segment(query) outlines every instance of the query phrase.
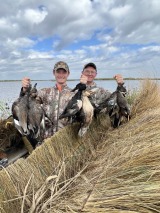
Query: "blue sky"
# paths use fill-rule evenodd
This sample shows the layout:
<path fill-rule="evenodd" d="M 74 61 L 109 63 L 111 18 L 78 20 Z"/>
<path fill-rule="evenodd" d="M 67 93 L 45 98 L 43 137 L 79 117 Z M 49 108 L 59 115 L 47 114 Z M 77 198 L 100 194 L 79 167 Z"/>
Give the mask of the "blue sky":
<path fill-rule="evenodd" d="M 159 69 L 160 65 L 160 22 L 160 0 L 140 0 L 136 1 L 130 0 L 92 0 L 94 1 L 86 0 L 54 0 L 54 2 L 47 0 L 19 0 L 12 0 L 1 1 L 0 14 L 0 80 L 11 79 L 21 79 L 26 76 L 36 80 L 49 79 L 53 79 L 52 70 L 55 63 L 60 60 L 64 60 L 68 63 L 71 72 L 70 79 L 79 78 L 84 64 L 91 62 L 97 63 L 98 73 L 97 77 L 108 77 L 112 78 L 115 74 L 120 73 L 125 77 L 160 77 L 160 73 Z"/>

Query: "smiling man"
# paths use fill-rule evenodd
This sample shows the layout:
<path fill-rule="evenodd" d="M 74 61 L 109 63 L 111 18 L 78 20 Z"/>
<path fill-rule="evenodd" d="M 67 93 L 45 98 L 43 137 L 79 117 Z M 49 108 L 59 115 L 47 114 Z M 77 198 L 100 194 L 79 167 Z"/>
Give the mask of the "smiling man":
<path fill-rule="evenodd" d="M 56 82 L 55 86 L 50 88 L 44 88 L 38 91 L 38 95 L 41 99 L 43 104 L 43 109 L 44 109 L 47 116 L 47 117 L 51 119 L 46 120 L 45 125 L 45 129 L 46 127 L 45 134 L 41 137 L 44 139 L 50 137 L 56 132 L 60 129 L 67 125 L 68 123 L 65 119 L 59 120 L 59 115 L 62 113 L 68 102 L 71 98 L 73 94 L 72 95 L 71 90 L 67 85 L 67 80 L 70 73 L 67 63 L 63 62 L 64 61 L 59 61 L 54 65 L 53 72 Z M 30 84 L 30 78 L 26 77 L 22 79 L 22 96 L 26 91 Z"/>
<path fill-rule="evenodd" d="M 97 106 L 106 99 L 110 97 L 111 96 L 111 92 L 101 87 L 98 87 L 96 83 L 94 82 L 95 78 L 97 75 L 97 68 L 95 64 L 91 62 L 84 65 L 82 72 L 81 79 L 80 77 L 80 82 L 85 83 L 87 86 L 87 90 L 92 90 L 94 93 L 91 95 L 90 100 L 93 104 Z M 116 79 L 117 84 L 121 84 L 125 82 L 124 81 L 122 75 L 118 74 L 117 73 L 114 77 L 115 81 Z"/>

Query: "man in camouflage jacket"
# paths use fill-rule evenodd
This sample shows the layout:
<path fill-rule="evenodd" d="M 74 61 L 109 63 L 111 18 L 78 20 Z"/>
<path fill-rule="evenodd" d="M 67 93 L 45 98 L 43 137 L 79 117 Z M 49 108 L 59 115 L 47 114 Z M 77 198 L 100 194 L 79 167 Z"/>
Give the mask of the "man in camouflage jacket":
<path fill-rule="evenodd" d="M 50 137 L 56 132 L 68 124 L 67 119 L 63 119 L 59 120 L 59 115 L 62 113 L 68 102 L 74 94 L 71 90 L 67 85 L 66 82 L 68 77 L 70 73 L 67 63 L 63 62 L 64 61 L 60 61 L 55 64 L 53 71 L 53 75 L 55 76 L 56 82 L 55 86 L 50 88 L 44 88 L 38 91 L 38 97 L 40 97 L 42 101 L 43 105 L 43 109 L 44 109 L 46 114 L 49 119 L 46 119 L 45 124 L 45 132 L 43 136 L 43 139 Z M 26 91 L 30 84 L 30 78 L 26 77 L 22 79 L 22 93 Z"/>
<path fill-rule="evenodd" d="M 106 99 L 110 97 L 111 93 L 111 92 L 108 91 L 101 87 L 98 87 L 94 81 L 95 78 L 97 74 L 97 68 L 95 64 L 91 62 L 87 64 L 86 64 L 83 69 L 81 77 L 80 82 L 85 83 L 87 86 L 87 90 L 92 90 L 94 92 L 92 96 L 90 98 L 91 103 L 95 104 L 93 105 L 98 105 Z M 114 77 L 118 84 L 124 83 L 123 78 L 120 74 L 116 74 Z"/>

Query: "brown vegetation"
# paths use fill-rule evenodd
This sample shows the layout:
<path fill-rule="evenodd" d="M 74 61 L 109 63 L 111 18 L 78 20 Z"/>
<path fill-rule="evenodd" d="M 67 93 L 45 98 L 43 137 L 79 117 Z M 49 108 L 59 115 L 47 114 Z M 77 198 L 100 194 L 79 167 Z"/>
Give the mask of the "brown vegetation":
<path fill-rule="evenodd" d="M 160 197 L 160 169 L 159 165 L 160 157 L 160 106 L 159 87 L 155 82 L 145 81 L 132 107 L 132 117 L 130 121 L 116 129 L 110 129 L 109 120 L 107 116 L 100 117 L 98 121 L 94 121 L 90 129 L 85 137 L 81 139 L 77 138 L 78 125 L 70 126 L 56 133 L 52 138 L 47 140 L 39 147 L 26 159 L 20 159 L 15 163 L 0 172 L 0 183 L 1 187 L 0 194 L 0 208 L 3 213 L 9 213 L 12 208 L 12 213 L 27 212 L 31 213 L 74 212 L 86 212 L 90 213 L 95 212 L 123 213 L 138 212 L 144 213 L 151 212 L 160 212 L 159 195 Z"/>
<path fill-rule="evenodd" d="M 17 144 L 21 143 L 21 136 L 13 125 L 10 124 L 13 122 L 13 121 L 11 117 L 9 118 L 4 120 L 0 120 L 0 151 L 4 151 L 5 150 L 13 144 L 11 143 Z"/>

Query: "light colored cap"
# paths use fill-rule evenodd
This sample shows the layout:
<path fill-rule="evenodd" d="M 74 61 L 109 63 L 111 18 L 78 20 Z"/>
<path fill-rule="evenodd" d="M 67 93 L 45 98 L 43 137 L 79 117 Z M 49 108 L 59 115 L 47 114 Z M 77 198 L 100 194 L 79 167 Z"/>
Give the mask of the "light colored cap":
<path fill-rule="evenodd" d="M 68 72 L 69 72 L 69 68 L 66 62 L 60 61 L 56 63 L 54 67 L 54 71 L 57 71 L 59 69 L 63 69 Z"/>

